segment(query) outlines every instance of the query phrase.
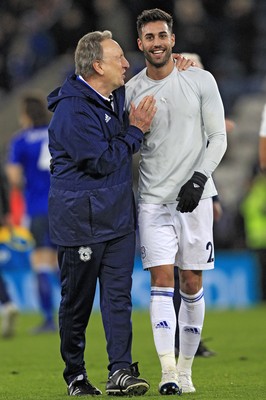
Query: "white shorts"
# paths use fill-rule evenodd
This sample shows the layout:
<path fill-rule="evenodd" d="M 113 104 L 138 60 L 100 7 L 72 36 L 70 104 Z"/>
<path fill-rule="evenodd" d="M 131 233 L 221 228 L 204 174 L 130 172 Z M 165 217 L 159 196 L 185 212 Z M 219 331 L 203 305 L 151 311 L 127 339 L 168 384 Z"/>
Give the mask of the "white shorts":
<path fill-rule="evenodd" d="M 144 270 L 156 266 L 173 264 L 184 270 L 206 270 L 214 268 L 213 222 L 213 205 L 212 198 L 200 200 L 199 204 L 192 213 L 181 213 L 176 210 L 176 204 L 144 204 L 140 202 L 138 216 L 141 251 L 141 256 Z"/>

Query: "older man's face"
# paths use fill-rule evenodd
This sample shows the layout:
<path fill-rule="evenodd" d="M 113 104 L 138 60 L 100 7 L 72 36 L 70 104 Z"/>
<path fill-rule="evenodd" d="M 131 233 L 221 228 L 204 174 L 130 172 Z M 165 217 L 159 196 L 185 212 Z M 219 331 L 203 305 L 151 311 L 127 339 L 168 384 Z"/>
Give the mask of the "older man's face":
<path fill-rule="evenodd" d="M 111 39 L 107 39 L 102 42 L 103 53 L 103 57 L 101 61 L 101 65 L 104 72 L 104 77 L 108 83 L 113 87 L 111 91 L 119 87 L 124 85 L 125 81 L 125 74 L 128 68 L 129 68 L 129 64 L 127 60 L 124 55 L 123 51 L 117 42 Z"/>

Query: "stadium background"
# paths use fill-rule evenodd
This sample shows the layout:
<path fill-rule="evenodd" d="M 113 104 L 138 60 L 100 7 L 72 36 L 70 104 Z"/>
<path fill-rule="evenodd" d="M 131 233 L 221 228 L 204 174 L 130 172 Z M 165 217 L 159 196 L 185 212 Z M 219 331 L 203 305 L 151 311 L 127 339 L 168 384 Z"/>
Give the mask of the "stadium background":
<path fill-rule="evenodd" d="M 200 53 L 205 68 L 212 72 L 216 79 L 223 99 L 226 115 L 237 123 L 234 132 L 228 136 L 228 149 L 223 161 L 215 173 L 215 178 L 224 210 L 223 218 L 215 227 L 216 257 L 216 269 L 205 277 L 206 306 L 215 308 L 248 307 L 265 299 L 265 272 L 260 266 L 256 253 L 247 247 L 241 205 L 243 199 L 250 188 L 249 184 L 257 161 L 258 135 L 263 107 L 266 102 L 266 0 L 177 0 L 173 1 L 117 0 L 46 0 L 0 0 L 0 152 L 4 161 L 10 136 L 18 129 L 18 102 L 20 94 L 26 89 L 39 88 L 48 94 L 53 88 L 60 85 L 68 73 L 73 70 L 73 52 L 78 40 L 83 34 L 96 29 L 110 29 L 115 39 L 121 44 L 131 65 L 131 76 L 143 67 L 143 57 L 137 49 L 135 23 L 137 14 L 146 8 L 160 7 L 174 15 L 176 40 L 175 51 Z M 18 231 L 15 243 L 10 239 L 0 238 L 0 264 L 15 300 L 22 310 L 37 310 L 35 283 L 29 264 L 31 239 Z M 149 295 L 149 276 L 141 270 L 139 257 L 137 252 L 133 290 L 133 300 L 136 307 L 147 307 Z M 59 289 L 55 283 L 54 295 L 59 302 Z"/>

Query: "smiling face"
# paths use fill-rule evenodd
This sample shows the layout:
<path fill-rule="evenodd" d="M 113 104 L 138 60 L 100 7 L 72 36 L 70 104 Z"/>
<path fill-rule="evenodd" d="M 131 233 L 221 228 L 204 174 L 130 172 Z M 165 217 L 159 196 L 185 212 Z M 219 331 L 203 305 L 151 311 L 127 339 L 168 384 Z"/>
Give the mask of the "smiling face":
<path fill-rule="evenodd" d="M 103 56 L 101 62 L 101 66 L 104 73 L 105 79 L 107 83 L 113 87 L 111 91 L 119 87 L 124 85 L 125 81 L 125 74 L 128 68 L 129 68 L 129 64 L 127 60 L 124 55 L 123 51 L 117 42 L 111 39 L 107 39 L 102 42 Z"/>
<path fill-rule="evenodd" d="M 149 22 L 142 27 L 141 32 L 141 36 L 138 40 L 138 45 L 139 49 L 143 52 L 148 66 L 150 65 L 156 68 L 160 68 L 168 64 L 171 60 L 172 49 L 175 43 L 175 38 L 174 34 L 170 32 L 169 28 L 166 22 L 162 21 L 156 21 L 154 22 Z"/>

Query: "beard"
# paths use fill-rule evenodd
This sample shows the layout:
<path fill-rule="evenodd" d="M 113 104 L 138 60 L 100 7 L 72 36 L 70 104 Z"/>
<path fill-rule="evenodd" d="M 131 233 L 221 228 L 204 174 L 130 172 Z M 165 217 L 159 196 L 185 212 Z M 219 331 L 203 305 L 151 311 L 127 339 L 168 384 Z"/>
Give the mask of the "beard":
<path fill-rule="evenodd" d="M 171 58 L 172 53 L 172 49 L 170 48 L 168 48 L 164 54 L 164 56 L 162 59 L 158 60 L 154 59 L 153 54 L 148 51 L 144 49 L 143 48 L 143 53 L 145 58 L 150 64 L 156 68 L 160 68 L 167 64 L 168 63 L 170 58 Z"/>

